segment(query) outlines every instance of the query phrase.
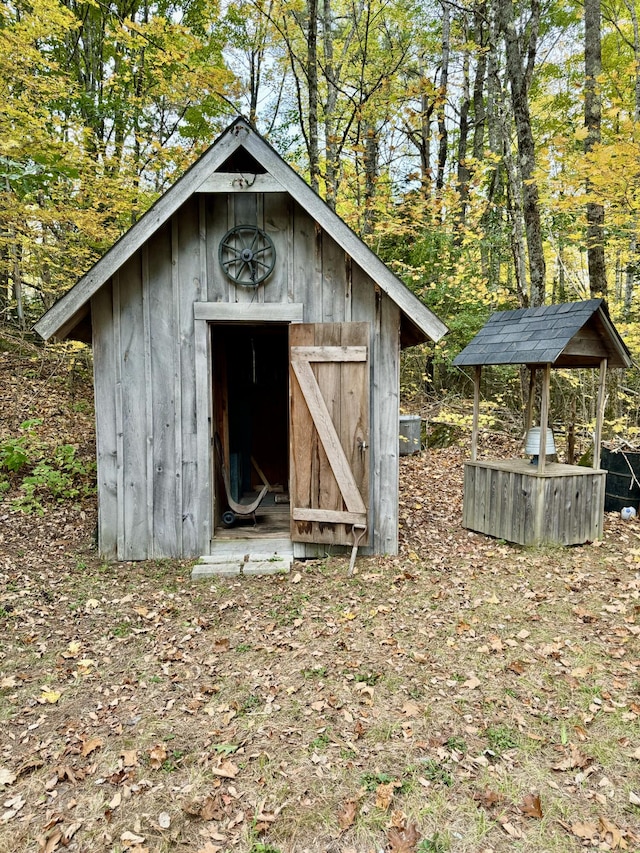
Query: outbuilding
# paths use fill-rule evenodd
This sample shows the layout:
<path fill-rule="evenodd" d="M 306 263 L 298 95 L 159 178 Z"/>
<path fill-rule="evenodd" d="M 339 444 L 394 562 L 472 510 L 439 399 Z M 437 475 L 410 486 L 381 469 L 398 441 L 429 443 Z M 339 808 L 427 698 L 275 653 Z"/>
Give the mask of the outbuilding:
<path fill-rule="evenodd" d="M 225 547 L 241 553 L 250 537 L 259 552 L 292 550 L 296 557 L 316 556 L 330 548 L 361 546 L 364 554 L 394 554 L 398 547 L 399 364 L 401 347 L 439 339 L 447 329 L 244 119 L 236 119 L 210 148 L 35 325 L 42 338 L 80 339 L 93 345 L 97 440 L 99 552 L 106 558 L 125 560 L 206 557 Z"/>

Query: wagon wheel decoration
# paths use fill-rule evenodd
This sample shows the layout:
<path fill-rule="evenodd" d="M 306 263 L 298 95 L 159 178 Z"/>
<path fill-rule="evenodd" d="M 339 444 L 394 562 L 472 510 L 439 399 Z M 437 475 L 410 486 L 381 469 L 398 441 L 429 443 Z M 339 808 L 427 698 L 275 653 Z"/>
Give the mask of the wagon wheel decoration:
<path fill-rule="evenodd" d="M 276 254 L 274 244 L 266 232 L 254 225 L 239 225 L 230 229 L 221 240 L 219 246 L 219 261 L 226 275 L 236 284 L 248 287 L 255 287 L 266 279 L 274 269 Z"/>

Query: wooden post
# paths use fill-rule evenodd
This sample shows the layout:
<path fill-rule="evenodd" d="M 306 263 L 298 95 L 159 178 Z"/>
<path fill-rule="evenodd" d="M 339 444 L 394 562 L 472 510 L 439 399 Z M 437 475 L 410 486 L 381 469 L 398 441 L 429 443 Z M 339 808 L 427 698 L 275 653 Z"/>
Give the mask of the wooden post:
<path fill-rule="evenodd" d="M 548 362 L 544 368 L 541 396 L 540 419 L 540 439 L 538 463 L 538 470 L 540 473 L 544 472 L 546 456 L 546 444 L 548 420 L 550 393 L 550 382 L 551 366 Z"/>
<path fill-rule="evenodd" d="M 529 386 L 527 404 L 525 415 L 525 443 L 526 441 L 526 437 L 533 424 L 533 414 L 535 399 L 535 391 L 536 367 L 532 365 L 529 369 L 530 373 L 529 380 Z"/>
<path fill-rule="evenodd" d="M 522 449 L 525 450 L 530 429 L 532 428 L 534 416 L 535 393 L 536 375 L 536 367 L 532 365 L 528 367 L 529 371 L 529 382 L 528 395 L 525 412 L 524 435 L 522 446 Z"/>
<path fill-rule="evenodd" d="M 477 461 L 478 436 L 479 418 L 480 386 L 481 374 L 482 368 L 479 364 L 475 366 L 474 387 L 474 401 L 472 427 L 471 461 Z"/>
<path fill-rule="evenodd" d="M 602 432 L 606 399 L 605 393 L 606 383 L 607 359 L 605 358 L 600 361 L 598 396 L 596 419 L 596 426 L 594 434 L 593 463 L 593 469 L 599 469 L 600 467 Z"/>

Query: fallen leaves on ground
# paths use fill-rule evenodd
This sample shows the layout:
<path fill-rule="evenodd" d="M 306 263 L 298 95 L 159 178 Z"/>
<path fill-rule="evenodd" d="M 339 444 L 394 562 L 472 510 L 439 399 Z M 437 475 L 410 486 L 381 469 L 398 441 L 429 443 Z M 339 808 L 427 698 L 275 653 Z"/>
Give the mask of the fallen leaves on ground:
<path fill-rule="evenodd" d="M 264 847 L 286 853 L 385 849 L 389 853 L 415 853 L 423 848 L 511 851 L 516 844 L 525 853 L 583 845 L 602 850 L 638 850 L 638 744 L 632 735 L 639 721 L 640 523 L 607 516 L 603 544 L 566 549 L 523 549 L 471 533 L 460 527 L 464 447 L 450 447 L 401 460 L 400 554 L 384 558 L 358 558 L 355 576 L 347 577 L 348 560 L 338 556 L 297 564 L 289 577 L 241 578 L 191 583 L 189 563 L 161 561 L 104 565 L 90 546 L 96 507 L 54 506 L 42 519 L 16 514 L 0 503 L 0 711 L 4 729 L 0 752 L 0 847 L 20 853 L 38 849 L 142 852 L 171 846 L 208 853 Z M 74 429 L 91 448 L 90 418 L 69 416 L 68 386 L 48 378 L 44 386 L 26 378 L 24 402 L 45 398 L 53 431 L 69 440 Z"/>
<path fill-rule="evenodd" d="M 415 823 L 412 823 L 403 828 L 390 828 L 387 838 L 389 853 L 415 853 L 417 844 L 420 840 L 421 836 Z"/>
<path fill-rule="evenodd" d="M 524 815 L 537 819 L 542 819 L 543 814 L 540 796 L 537 794 L 530 793 L 525 795 L 524 799 L 520 805 L 520 809 Z"/>

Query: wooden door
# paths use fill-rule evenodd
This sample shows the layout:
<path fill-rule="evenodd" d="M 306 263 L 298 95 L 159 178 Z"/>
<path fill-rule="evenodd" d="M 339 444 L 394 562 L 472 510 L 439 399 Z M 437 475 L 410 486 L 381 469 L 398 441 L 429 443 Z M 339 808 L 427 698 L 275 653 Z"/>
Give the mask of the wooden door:
<path fill-rule="evenodd" d="M 353 545 L 355 534 L 363 545 L 368 543 L 369 460 L 369 323 L 329 323 L 325 324 L 294 324 L 290 325 L 291 451 L 290 479 L 291 517 L 291 537 L 293 541 Z"/>

